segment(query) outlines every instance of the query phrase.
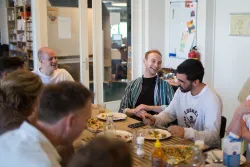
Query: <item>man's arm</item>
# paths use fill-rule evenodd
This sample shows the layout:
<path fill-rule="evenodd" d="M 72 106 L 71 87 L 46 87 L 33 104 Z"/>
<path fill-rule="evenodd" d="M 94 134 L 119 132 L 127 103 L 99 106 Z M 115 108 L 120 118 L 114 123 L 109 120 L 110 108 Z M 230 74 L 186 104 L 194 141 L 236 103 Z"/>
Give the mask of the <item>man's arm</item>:
<path fill-rule="evenodd" d="M 119 111 L 121 113 L 125 113 L 129 116 L 133 116 L 134 111 L 132 111 L 134 110 L 129 108 L 133 107 L 129 105 L 130 97 L 131 91 L 130 93 L 131 89 L 130 91 L 131 87 L 131 83 L 128 83 L 128 84 L 125 90 L 124 95 L 121 100 Z"/>
<path fill-rule="evenodd" d="M 148 115 L 145 115 L 145 118 L 148 119 L 151 124 L 151 125 L 160 126 L 164 126 L 171 122 L 175 121 L 177 118 L 176 111 L 176 107 L 175 107 L 178 101 L 179 95 L 179 94 L 177 91 L 173 99 L 170 104 L 165 110 L 161 112 L 157 115 L 152 116 Z"/>
<path fill-rule="evenodd" d="M 159 113 L 164 110 L 165 110 L 166 106 L 165 108 L 165 105 L 161 106 L 151 106 L 143 104 L 140 104 L 140 105 L 136 107 L 137 112 L 138 111 L 143 110 L 149 111 L 153 111 L 157 113 Z"/>

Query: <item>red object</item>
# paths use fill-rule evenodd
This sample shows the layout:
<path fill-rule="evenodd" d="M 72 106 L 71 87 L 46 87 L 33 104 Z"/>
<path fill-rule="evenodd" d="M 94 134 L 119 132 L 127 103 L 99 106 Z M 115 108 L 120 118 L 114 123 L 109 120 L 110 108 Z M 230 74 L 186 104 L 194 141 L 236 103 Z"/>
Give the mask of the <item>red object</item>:
<path fill-rule="evenodd" d="M 192 48 L 192 49 L 188 54 L 188 58 L 193 59 L 200 60 L 200 53 L 197 51 L 196 46 Z"/>
<path fill-rule="evenodd" d="M 24 14 L 25 12 L 21 12 L 21 14 L 22 18 L 26 19 L 26 18 L 31 16 L 31 12 L 27 12 L 26 10 L 26 15 L 25 17 Z"/>

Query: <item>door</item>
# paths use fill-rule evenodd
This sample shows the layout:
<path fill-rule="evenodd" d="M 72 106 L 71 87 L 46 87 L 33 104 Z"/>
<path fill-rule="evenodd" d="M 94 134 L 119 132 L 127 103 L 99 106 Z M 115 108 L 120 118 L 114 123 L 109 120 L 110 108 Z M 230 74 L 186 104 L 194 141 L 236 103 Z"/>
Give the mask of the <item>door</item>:
<path fill-rule="evenodd" d="M 110 1 L 100 0 L 92 1 L 92 37 L 93 59 L 93 80 L 95 96 L 95 103 L 106 103 L 108 108 L 114 111 L 118 111 L 121 99 L 124 93 L 127 83 L 127 82 L 131 80 L 130 71 L 131 58 L 128 56 L 130 52 L 131 48 L 131 13 L 130 0 L 120 0 Z"/>

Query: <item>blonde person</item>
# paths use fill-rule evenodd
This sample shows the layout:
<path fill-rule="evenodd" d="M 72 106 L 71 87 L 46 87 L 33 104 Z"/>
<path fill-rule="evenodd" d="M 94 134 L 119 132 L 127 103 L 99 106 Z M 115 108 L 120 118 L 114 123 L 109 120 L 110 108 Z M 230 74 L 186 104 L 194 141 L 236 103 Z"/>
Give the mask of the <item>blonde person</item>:
<path fill-rule="evenodd" d="M 235 110 L 234 115 L 230 124 L 228 127 L 227 131 L 228 135 L 231 131 L 231 135 L 233 133 L 236 137 L 241 138 L 247 142 L 248 143 L 250 143 L 250 96 L 248 96 L 245 102 L 244 102 Z M 249 162 L 250 160 L 250 144 L 248 144 L 248 148 L 246 151 L 246 157 Z"/>
<path fill-rule="evenodd" d="M 5 76 L 0 82 L 0 135 L 7 131 L 12 130 L 17 128 L 21 125 L 24 120 L 34 123 L 36 118 L 36 112 L 35 112 L 38 101 L 38 99 L 43 87 L 43 83 L 38 76 L 29 71 L 18 70 L 13 72 L 12 72 Z"/>

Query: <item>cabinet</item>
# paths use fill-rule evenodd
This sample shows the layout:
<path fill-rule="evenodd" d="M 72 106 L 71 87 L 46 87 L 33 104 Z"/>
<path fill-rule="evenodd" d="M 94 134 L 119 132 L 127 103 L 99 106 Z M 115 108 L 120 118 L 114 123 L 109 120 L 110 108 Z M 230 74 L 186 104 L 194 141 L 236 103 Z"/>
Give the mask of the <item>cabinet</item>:
<path fill-rule="evenodd" d="M 32 23 L 31 10 L 31 6 L 30 1 L 26 0 L 6 0 L 7 14 L 8 35 L 9 39 L 9 56 L 19 56 L 23 58 L 26 62 L 27 66 L 30 70 L 33 70 L 33 43 L 32 38 L 33 40 L 32 31 Z"/>

